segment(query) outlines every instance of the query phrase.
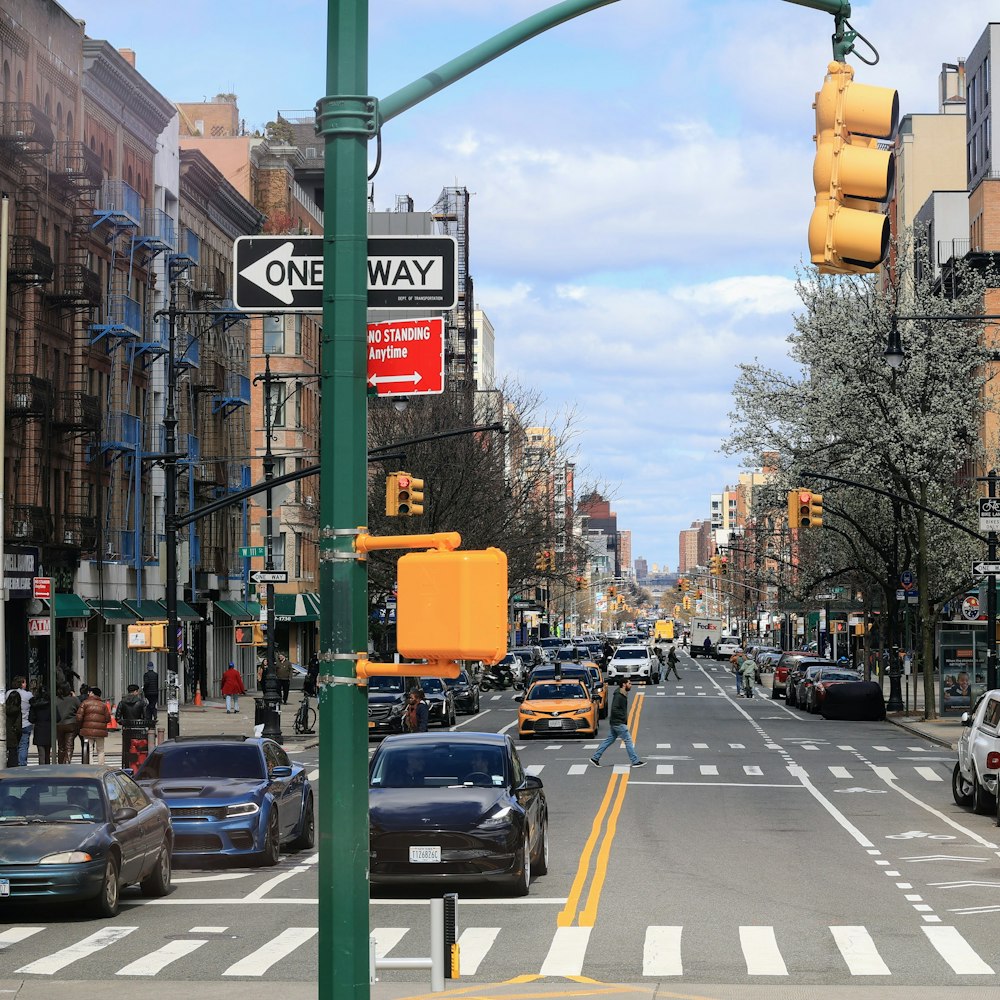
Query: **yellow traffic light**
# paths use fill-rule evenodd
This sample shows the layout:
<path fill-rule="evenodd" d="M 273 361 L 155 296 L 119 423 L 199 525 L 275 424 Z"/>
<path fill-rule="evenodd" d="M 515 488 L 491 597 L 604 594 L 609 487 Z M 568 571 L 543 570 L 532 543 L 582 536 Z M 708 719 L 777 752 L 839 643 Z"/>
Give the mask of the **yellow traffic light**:
<path fill-rule="evenodd" d="M 894 89 L 853 83 L 853 68 L 845 63 L 831 62 L 824 82 L 813 105 L 816 112 L 816 156 L 814 162 L 815 207 L 810 220 L 808 239 L 811 259 L 822 273 L 856 274 L 877 270 L 888 250 L 890 227 L 881 205 L 891 194 L 894 178 L 894 160 L 891 151 L 878 149 L 877 140 L 892 137 L 897 126 L 899 109 L 898 94 Z"/>
<path fill-rule="evenodd" d="M 822 526 L 823 520 L 823 495 L 803 489 L 790 492 L 788 496 L 790 528 L 809 528 Z"/>
<path fill-rule="evenodd" d="M 717 557 L 719 561 L 718 563 L 719 567 L 719 573 L 724 576 L 728 571 L 728 556 L 720 556 L 722 557 Z"/>
<path fill-rule="evenodd" d="M 410 473 L 403 471 L 388 474 L 386 482 L 386 516 L 414 516 L 424 513 L 424 480 L 413 477 Z"/>
<path fill-rule="evenodd" d="M 711 575 L 721 575 L 722 569 L 721 558 L 717 555 L 713 555 L 710 559 L 710 571 Z"/>
<path fill-rule="evenodd" d="M 798 524 L 799 514 L 799 503 L 798 499 L 800 490 L 788 490 L 787 497 L 787 512 L 788 524 L 790 528 L 796 528 L 800 525 Z"/>
<path fill-rule="evenodd" d="M 690 610 L 692 605 L 691 603 L 691 599 L 689 595 L 685 595 L 683 599 L 683 606 L 684 610 Z"/>
<path fill-rule="evenodd" d="M 398 481 L 399 473 L 391 473 L 387 475 L 386 486 L 385 512 L 387 516 L 399 516 L 399 488 Z"/>

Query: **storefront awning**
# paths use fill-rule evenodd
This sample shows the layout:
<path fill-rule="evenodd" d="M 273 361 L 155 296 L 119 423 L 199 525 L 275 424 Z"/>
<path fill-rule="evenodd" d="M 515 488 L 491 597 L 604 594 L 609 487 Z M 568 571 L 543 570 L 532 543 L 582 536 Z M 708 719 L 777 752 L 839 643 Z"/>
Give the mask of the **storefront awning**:
<path fill-rule="evenodd" d="M 112 600 L 88 600 L 88 604 L 91 610 L 109 622 L 121 624 L 133 624 L 137 619 L 136 615 L 130 610 L 125 608 L 122 601 Z"/>
<path fill-rule="evenodd" d="M 134 613 L 137 619 L 144 621 L 163 621 L 166 617 L 166 613 L 163 607 L 159 602 L 150 600 L 125 600 L 123 603 L 125 607 Z"/>
<path fill-rule="evenodd" d="M 89 618 L 93 612 L 89 605 L 79 596 L 75 594 L 53 594 L 55 614 L 55 618 Z M 49 602 L 44 602 L 47 609 Z"/>
<path fill-rule="evenodd" d="M 275 594 L 275 620 L 279 622 L 289 622 L 293 623 L 308 622 L 314 622 L 319 621 L 318 604 L 309 599 L 314 595 L 306 594 Z"/>
<path fill-rule="evenodd" d="M 215 608 L 237 621 L 255 621 L 259 620 L 260 608 L 259 604 L 252 602 L 245 603 L 236 601 L 227 601 L 216 601 L 214 604 Z"/>
<path fill-rule="evenodd" d="M 191 621 L 196 621 L 201 619 L 201 615 L 185 602 L 178 599 L 177 604 L 177 618 L 182 621 L 188 620 Z M 166 605 L 165 601 L 158 602 L 163 609 L 163 615 L 166 616 Z"/>

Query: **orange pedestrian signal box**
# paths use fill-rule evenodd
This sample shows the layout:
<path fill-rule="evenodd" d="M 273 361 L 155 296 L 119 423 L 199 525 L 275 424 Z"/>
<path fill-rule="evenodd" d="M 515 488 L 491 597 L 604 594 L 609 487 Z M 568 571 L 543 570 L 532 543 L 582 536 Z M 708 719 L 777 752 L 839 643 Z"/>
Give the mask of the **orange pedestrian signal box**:
<path fill-rule="evenodd" d="M 145 651 L 158 650 L 166 650 L 166 622 L 143 622 L 128 626 L 127 637 L 127 645 L 129 649 Z"/>
<path fill-rule="evenodd" d="M 507 652 L 508 571 L 506 553 L 494 547 L 483 550 L 455 551 L 434 550 L 408 553 L 399 559 L 397 570 L 397 649 L 408 658 L 435 660 L 452 659 L 478 659 L 490 664 L 498 662 Z"/>

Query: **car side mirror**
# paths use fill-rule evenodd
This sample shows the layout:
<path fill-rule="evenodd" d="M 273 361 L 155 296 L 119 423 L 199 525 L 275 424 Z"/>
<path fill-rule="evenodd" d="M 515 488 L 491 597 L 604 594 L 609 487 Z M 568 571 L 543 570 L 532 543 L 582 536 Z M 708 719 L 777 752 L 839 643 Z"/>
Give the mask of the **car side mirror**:
<path fill-rule="evenodd" d="M 540 777 L 528 774 L 530 775 L 526 775 L 522 787 L 527 790 L 539 790 L 543 788 L 543 783 Z"/>
<path fill-rule="evenodd" d="M 113 819 L 115 823 L 122 823 L 136 818 L 138 814 L 137 810 L 131 807 L 120 807 L 113 812 Z"/>
<path fill-rule="evenodd" d="M 971 727 L 971 718 L 969 712 L 964 712 L 961 716 L 960 720 L 962 727 Z"/>
<path fill-rule="evenodd" d="M 291 777 L 292 773 L 292 767 L 285 765 L 279 765 L 271 768 L 268 775 L 272 778 L 284 778 Z"/>
<path fill-rule="evenodd" d="M 524 701 L 524 696 L 522 695 L 518 695 L 514 697 L 514 701 L 518 703 L 520 703 Z"/>

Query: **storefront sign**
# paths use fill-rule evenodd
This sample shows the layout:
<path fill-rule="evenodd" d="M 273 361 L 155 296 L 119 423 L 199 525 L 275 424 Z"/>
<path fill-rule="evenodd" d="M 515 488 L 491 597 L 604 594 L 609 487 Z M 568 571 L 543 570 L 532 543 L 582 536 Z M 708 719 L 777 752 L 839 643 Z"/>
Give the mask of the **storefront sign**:
<path fill-rule="evenodd" d="M 51 634 L 50 627 L 50 618 L 46 617 L 31 617 L 27 619 L 28 625 L 28 633 L 30 637 L 35 637 L 48 636 Z"/>
<path fill-rule="evenodd" d="M 10 598 L 17 599 L 30 598 L 32 594 L 32 581 L 39 571 L 40 554 L 38 548 L 21 546 L 9 546 L 4 549 L 3 558 L 3 579 Z"/>

